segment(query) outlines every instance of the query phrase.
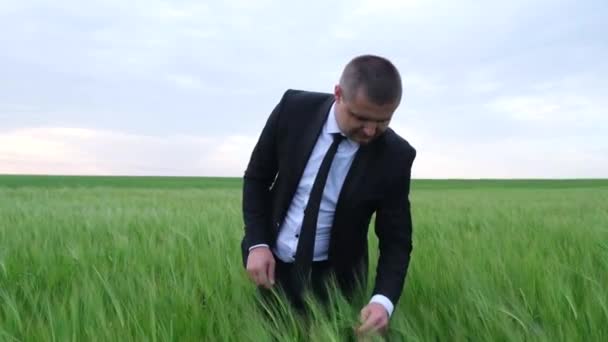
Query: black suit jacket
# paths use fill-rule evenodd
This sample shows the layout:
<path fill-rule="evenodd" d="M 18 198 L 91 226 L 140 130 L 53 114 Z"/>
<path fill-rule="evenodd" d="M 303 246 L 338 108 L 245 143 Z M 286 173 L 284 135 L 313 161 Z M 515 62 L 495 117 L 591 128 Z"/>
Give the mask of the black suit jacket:
<path fill-rule="evenodd" d="M 341 289 L 348 295 L 358 286 L 365 284 L 368 265 L 368 228 L 375 212 L 375 229 L 379 242 L 379 257 L 373 294 L 383 294 L 396 305 L 401 294 L 409 264 L 412 247 L 412 225 L 409 196 L 411 169 L 416 153 L 415 148 L 389 128 L 382 136 L 370 144 L 360 146 L 344 183 L 337 202 L 329 249 L 329 262 Z M 258 244 L 275 245 L 280 225 L 287 211 L 304 169 L 334 100 L 333 94 L 288 90 L 271 113 L 253 151 L 244 175 L 243 200 L 243 209 L 245 232 L 242 242 L 243 264 L 246 265 L 249 247 Z"/>

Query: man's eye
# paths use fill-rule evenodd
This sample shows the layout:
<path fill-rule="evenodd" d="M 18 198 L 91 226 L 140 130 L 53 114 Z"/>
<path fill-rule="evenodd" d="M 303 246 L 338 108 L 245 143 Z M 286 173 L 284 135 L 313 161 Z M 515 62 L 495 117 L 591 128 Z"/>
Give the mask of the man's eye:
<path fill-rule="evenodd" d="M 362 121 L 366 121 L 366 119 L 360 116 L 353 113 L 351 113 L 353 117 L 355 117 L 357 120 Z"/>

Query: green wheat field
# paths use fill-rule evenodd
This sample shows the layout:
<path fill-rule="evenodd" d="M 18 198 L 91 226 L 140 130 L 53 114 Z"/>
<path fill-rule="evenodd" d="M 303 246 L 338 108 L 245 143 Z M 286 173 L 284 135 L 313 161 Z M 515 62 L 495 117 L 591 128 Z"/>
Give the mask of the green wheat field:
<path fill-rule="evenodd" d="M 0 341 L 345 341 L 357 324 L 359 311 L 371 293 L 361 293 L 358 303 L 349 303 L 337 295 L 329 311 L 315 310 L 310 322 L 303 321 L 287 308 L 264 315 L 256 301 L 256 289 L 248 280 L 242 266 L 239 246 L 243 228 L 241 209 L 241 179 L 220 178 L 120 177 L 0 176 Z M 396 341 L 608 341 L 608 180 L 413 180 L 411 196 L 414 224 L 414 251 L 405 290 L 391 320 L 387 340 Z M 371 225 L 369 234 L 371 266 L 368 292 L 373 282 L 377 241 Z"/>

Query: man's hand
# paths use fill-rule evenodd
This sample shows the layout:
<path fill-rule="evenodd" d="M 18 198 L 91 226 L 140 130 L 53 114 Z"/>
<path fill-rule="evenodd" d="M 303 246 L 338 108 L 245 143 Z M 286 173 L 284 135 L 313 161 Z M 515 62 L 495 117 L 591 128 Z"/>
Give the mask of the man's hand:
<path fill-rule="evenodd" d="M 364 307 L 361 311 L 360 316 L 360 320 L 362 325 L 356 330 L 358 335 L 364 335 L 371 332 L 376 332 L 385 333 L 388 328 L 389 318 L 388 313 L 385 308 L 381 304 L 373 302 Z"/>
<path fill-rule="evenodd" d="M 275 260 L 269 248 L 265 247 L 256 247 L 249 252 L 246 269 L 250 279 L 258 286 L 263 286 L 269 289 L 275 284 Z"/>

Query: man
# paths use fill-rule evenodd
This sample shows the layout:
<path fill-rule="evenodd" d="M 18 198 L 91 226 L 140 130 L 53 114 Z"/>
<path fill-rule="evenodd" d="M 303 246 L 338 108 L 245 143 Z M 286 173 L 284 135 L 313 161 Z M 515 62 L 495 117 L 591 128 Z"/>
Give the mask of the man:
<path fill-rule="evenodd" d="M 352 59 L 345 67 L 333 94 L 288 90 L 271 113 L 253 151 L 244 176 L 243 205 L 245 232 L 241 245 L 244 265 L 251 280 L 261 288 L 271 288 L 277 283 L 297 304 L 306 283 L 317 289 L 331 272 L 341 289 L 347 296 L 366 279 L 368 264 L 367 245 L 368 227 L 375 212 L 375 230 L 379 243 L 379 256 L 373 293 L 369 303 L 361 311 L 362 324 L 358 332 L 386 330 L 391 315 L 401 295 L 412 249 L 412 228 L 409 197 L 411 170 L 417 151 L 388 126 L 401 101 L 402 87 L 400 73 L 388 59 L 374 55 L 363 55 Z"/>

